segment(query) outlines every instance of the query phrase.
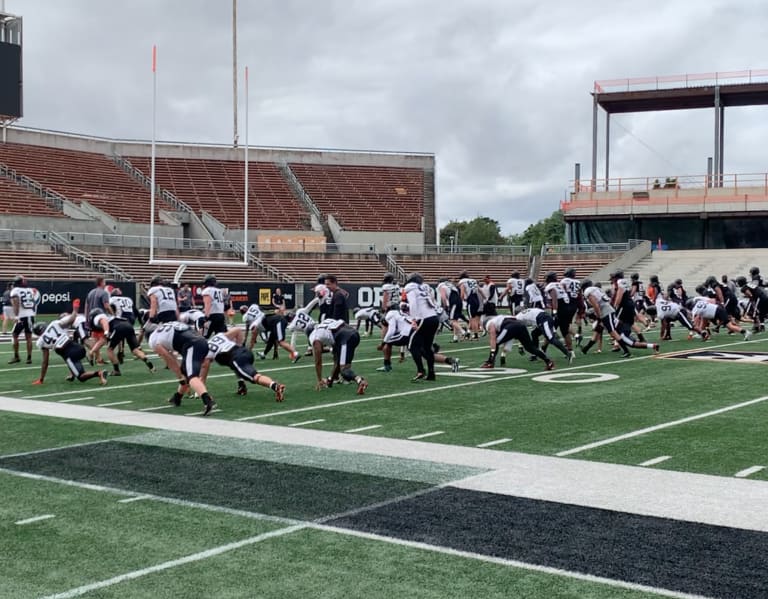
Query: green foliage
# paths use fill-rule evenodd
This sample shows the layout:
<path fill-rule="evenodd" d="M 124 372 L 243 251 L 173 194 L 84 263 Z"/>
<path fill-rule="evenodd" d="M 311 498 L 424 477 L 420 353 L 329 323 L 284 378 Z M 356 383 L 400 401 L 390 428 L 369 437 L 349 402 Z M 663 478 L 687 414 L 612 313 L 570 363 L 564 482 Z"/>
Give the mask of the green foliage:
<path fill-rule="evenodd" d="M 509 236 L 506 242 L 512 245 L 531 245 L 533 253 L 538 253 L 544 244 L 565 244 L 565 225 L 562 210 L 557 210 L 548 217 L 540 221 L 529 226 L 522 234 Z"/>
<path fill-rule="evenodd" d="M 450 221 L 440 232 L 440 241 L 441 245 L 451 245 L 451 236 L 455 245 L 502 245 L 506 243 L 505 238 L 501 235 L 499 222 L 487 217 L 479 216 L 470 221 Z"/>

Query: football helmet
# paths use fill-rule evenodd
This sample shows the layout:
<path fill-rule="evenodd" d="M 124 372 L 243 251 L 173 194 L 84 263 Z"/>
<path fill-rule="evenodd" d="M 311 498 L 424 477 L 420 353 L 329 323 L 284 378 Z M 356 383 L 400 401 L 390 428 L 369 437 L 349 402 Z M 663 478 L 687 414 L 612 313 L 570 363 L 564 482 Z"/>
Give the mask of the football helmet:
<path fill-rule="evenodd" d="M 548 283 L 556 282 L 557 280 L 557 274 L 553 271 L 551 271 L 546 274 L 545 278 L 545 282 Z"/>
<path fill-rule="evenodd" d="M 209 275 L 206 275 L 203 281 L 203 285 L 206 286 L 215 286 L 217 282 L 215 275 L 211 274 L 207 274 Z"/>
<path fill-rule="evenodd" d="M 32 329 L 33 333 L 37 336 L 41 336 L 47 327 L 47 324 L 43 322 L 39 322 L 34 325 Z"/>
<path fill-rule="evenodd" d="M 564 277 L 571 278 L 575 278 L 576 274 L 576 272 L 575 268 L 570 268 L 566 269 L 563 274 Z"/>

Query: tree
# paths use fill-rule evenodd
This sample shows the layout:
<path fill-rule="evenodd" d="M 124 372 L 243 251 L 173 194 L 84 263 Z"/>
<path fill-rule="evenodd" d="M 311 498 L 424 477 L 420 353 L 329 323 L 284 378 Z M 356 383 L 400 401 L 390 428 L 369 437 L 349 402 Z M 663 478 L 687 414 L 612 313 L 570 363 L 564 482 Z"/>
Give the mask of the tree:
<path fill-rule="evenodd" d="M 447 246 L 454 245 L 502 245 L 506 243 L 505 239 L 501 234 L 499 222 L 490 218 L 479 216 L 470 221 L 451 221 L 441 230 L 439 236 L 441 245 Z"/>
<path fill-rule="evenodd" d="M 565 224 L 562 211 L 557 210 L 548 217 L 537 222 L 531 225 L 521 234 L 508 237 L 507 242 L 512 245 L 531 245 L 533 254 L 538 253 L 544 244 L 565 244 Z"/>

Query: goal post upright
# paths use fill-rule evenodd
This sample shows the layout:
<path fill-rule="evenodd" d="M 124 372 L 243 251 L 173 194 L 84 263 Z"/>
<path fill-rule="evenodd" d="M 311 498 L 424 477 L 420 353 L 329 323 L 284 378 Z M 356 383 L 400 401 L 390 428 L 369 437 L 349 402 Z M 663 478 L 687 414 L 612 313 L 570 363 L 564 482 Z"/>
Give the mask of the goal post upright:
<path fill-rule="evenodd" d="M 249 187 L 248 174 L 248 68 L 245 66 L 245 135 L 244 156 L 245 162 L 243 220 L 243 255 L 242 260 L 216 260 L 187 258 L 181 257 L 177 259 L 163 258 L 156 258 L 155 253 L 156 236 L 155 227 L 156 187 L 156 144 L 157 80 L 157 47 L 153 44 L 152 53 L 153 94 L 152 107 L 152 127 L 150 181 L 150 215 L 149 238 L 149 265 L 178 266 L 173 280 L 179 282 L 186 268 L 191 265 L 216 267 L 227 266 L 235 266 L 246 267 L 250 265 L 249 261 L 248 198 Z"/>

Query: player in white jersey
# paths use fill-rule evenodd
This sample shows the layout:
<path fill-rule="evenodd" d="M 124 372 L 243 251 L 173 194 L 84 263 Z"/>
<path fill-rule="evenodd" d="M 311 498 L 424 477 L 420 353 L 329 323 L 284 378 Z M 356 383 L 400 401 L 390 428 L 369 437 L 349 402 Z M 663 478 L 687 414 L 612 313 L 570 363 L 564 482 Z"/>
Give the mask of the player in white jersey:
<path fill-rule="evenodd" d="M 670 333 L 671 329 L 670 325 L 673 320 L 677 321 L 685 327 L 690 332 L 689 339 L 693 333 L 700 335 L 705 342 L 710 336 L 708 330 L 698 330 L 692 323 L 685 307 L 678 303 L 670 300 L 664 294 L 657 297 L 655 305 L 657 317 L 661 323 L 660 336 L 663 339 L 671 339 Z"/>
<path fill-rule="evenodd" d="M 570 352 L 572 348 L 570 329 L 571 322 L 575 312 L 570 305 L 570 297 L 566 292 L 564 288 L 558 280 L 556 272 L 548 272 L 545 277 L 545 293 L 549 302 L 551 313 L 557 327 L 559 329 L 565 345 Z"/>
<path fill-rule="evenodd" d="M 484 369 L 494 369 L 495 361 L 499 347 L 512 340 L 518 340 L 524 349 L 534 356 L 544 361 L 546 370 L 552 370 L 555 364 L 545 353 L 534 344 L 525 325 L 513 317 L 501 315 L 486 317 L 484 325 L 489 337 L 490 352 L 487 360 L 480 367 Z"/>
<path fill-rule="evenodd" d="M 385 273 L 382 284 L 381 307 L 381 312 L 385 313 L 390 310 L 397 310 L 400 302 L 401 289 L 399 284 L 395 280 L 393 273 Z"/>
<path fill-rule="evenodd" d="M 402 302 L 399 311 L 390 311 L 384 316 L 388 323 L 382 342 L 377 348 L 383 352 L 384 362 L 382 367 L 377 368 L 377 371 L 388 372 L 392 370 L 392 349 L 395 345 L 401 349 L 401 362 L 404 361 L 405 348 L 409 345 L 412 337 L 416 331 L 417 325 L 410 317 L 408 313 L 408 303 Z M 444 355 L 439 353 L 439 347 L 436 343 L 432 347 L 436 363 L 445 363 L 451 366 L 452 372 L 458 372 L 460 359 Z"/>
<path fill-rule="evenodd" d="M 438 306 L 433 298 L 431 288 L 424 283 L 422 274 L 415 272 L 408 276 L 407 284 L 404 289 L 409 309 L 410 316 L 418 323 L 418 327 L 411 339 L 410 351 L 418 372 L 412 381 L 417 382 L 424 380 L 431 381 L 436 379 L 434 365 L 435 361 L 433 346 L 436 332 L 439 326 Z M 426 359 L 427 369 L 425 374 L 423 363 Z"/>
<path fill-rule="evenodd" d="M 617 342 L 623 351 L 622 357 L 631 357 L 628 347 L 651 349 L 655 352 L 659 352 L 659 345 L 637 341 L 630 336 L 629 327 L 617 320 L 615 310 L 611 302 L 611 298 L 606 295 L 602 289 L 594 285 L 590 279 L 584 279 L 581 284 L 585 301 L 588 307 L 592 308 L 595 314 L 603 326 L 605 331 Z M 591 346 L 592 340 L 582 351 L 586 353 Z"/>
<path fill-rule="evenodd" d="M 366 308 L 360 308 L 355 311 L 354 316 L 356 323 L 356 330 L 360 330 L 361 325 L 365 322 L 365 326 L 363 335 L 366 336 L 371 335 L 374 327 L 382 327 L 382 319 L 381 314 L 377 308 L 373 307 L 368 307 Z"/>
<path fill-rule="evenodd" d="M 135 325 L 136 313 L 133 300 L 129 297 L 123 295 L 120 288 L 114 287 L 111 293 L 109 303 L 112 307 L 114 315 L 127 321 L 132 325 Z"/>
<path fill-rule="evenodd" d="M 206 338 L 214 334 L 226 332 L 227 328 L 226 319 L 226 305 L 224 291 L 217 286 L 217 281 L 215 275 L 207 275 L 204 280 L 201 295 L 203 299 L 206 324 L 203 334 Z"/>
<path fill-rule="evenodd" d="M 510 278 L 506 281 L 506 286 L 502 293 L 502 298 L 506 297 L 508 306 L 511 314 L 513 315 L 522 308 L 525 296 L 525 280 L 520 275 L 519 271 L 512 271 Z"/>
<path fill-rule="evenodd" d="M 318 321 L 321 322 L 330 315 L 333 297 L 333 293 L 325 283 L 326 275 L 322 274 L 318 276 L 317 283 L 313 288 L 313 292 L 317 301 L 317 302 L 311 306 L 319 305 L 319 314 Z"/>
<path fill-rule="evenodd" d="M 473 339 L 477 339 L 481 328 L 480 319 L 482 312 L 482 304 L 477 280 L 468 276 L 468 272 L 464 271 L 459 276 L 458 288 L 460 293 L 461 300 L 466 304 L 469 317 L 469 329 Z"/>
<path fill-rule="evenodd" d="M 203 311 L 196 308 L 192 308 L 179 313 L 179 322 L 187 324 L 194 328 L 198 332 L 202 334 L 205 327 L 205 314 Z"/>
<path fill-rule="evenodd" d="M 361 376 L 355 374 L 352 368 L 355 348 L 359 345 L 360 337 L 356 330 L 341 320 L 327 319 L 315 326 L 309 337 L 313 350 L 315 370 L 317 381 L 316 390 L 332 386 L 340 375 L 347 382 L 357 382 L 357 394 L 363 395 L 368 386 L 367 380 Z M 331 349 L 334 359 L 334 363 L 331 375 L 327 378 L 323 378 L 323 371 L 322 356 L 324 347 Z"/>
<path fill-rule="evenodd" d="M 248 340 L 253 322 L 263 318 L 264 314 L 258 303 L 252 303 L 254 304 L 240 306 L 239 310 L 242 316 L 245 330 L 244 346 Z"/>
<path fill-rule="evenodd" d="M 237 395 L 247 395 L 246 381 L 271 389 L 275 394 L 275 401 L 280 402 L 284 401 L 285 386 L 264 375 L 259 374 L 254 366 L 254 356 L 252 352 L 244 347 L 244 332 L 239 328 L 230 330 L 225 333 L 217 333 L 208 340 L 208 353 L 202 367 L 201 374 L 202 379 L 206 380 L 211 361 L 213 361 L 234 371 L 238 380 Z"/>
<path fill-rule="evenodd" d="M 21 362 L 19 355 L 19 337 L 23 331 L 25 337 L 27 354 L 26 364 L 32 364 L 32 330 L 40 299 L 40 294 L 38 290 L 29 286 L 26 277 L 19 275 L 13 280 L 13 287 L 10 292 L 10 297 L 15 323 L 12 330 L 12 346 L 14 355 L 9 364 Z"/>
<path fill-rule="evenodd" d="M 113 315 L 107 315 L 100 308 L 95 308 L 88 314 L 89 326 L 92 331 L 98 331 L 102 334 L 99 340 L 92 350 L 91 355 L 95 353 L 100 346 L 106 343 L 108 357 L 113 366 L 110 376 L 121 376 L 120 361 L 115 352 L 115 348 L 126 342 L 134 356 L 145 363 L 150 373 L 155 373 L 155 367 L 139 347 L 134 327 L 126 320 Z"/>
<path fill-rule="evenodd" d="M 462 302 L 458 288 L 447 278 L 443 277 L 438 280 L 437 291 L 437 299 L 439 304 L 447 318 L 447 323 L 453 332 L 452 343 L 456 343 L 461 339 L 470 334 L 462 327 L 460 320 L 467 322 L 462 312 Z"/>
<path fill-rule="evenodd" d="M 585 307 L 583 297 L 581 293 L 581 285 L 580 281 L 576 279 L 576 270 L 571 267 L 564 270 L 563 276 L 560 280 L 560 284 L 569 299 L 569 303 L 562 309 L 566 309 L 569 313 L 570 321 L 576 328 L 574 339 L 576 345 L 580 345 L 582 340 L 582 327 L 584 311 Z"/>
<path fill-rule="evenodd" d="M 571 363 L 575 357 L 574 351 L 568 349 L 557 336 L 556 331 L 556 324 L 553 318 L 546 311 L 539 308 L 528 308 L 520 311 L 514 318 L 525 325 L 533 328 L 532 341 L 538 348 L 538 340 L 539 336 L 543 335 L 547 343 L 552 345 L 562 352 Z M 542 351 L 546 351 L 546 346 Z"/>
<path fill-rule="evenodd" d="M 171 287 L 167 285 L 163 277 L 156 275 L 151 281 L 147 294 L 150 303 L 149 314 L 150 321 L 158 323 L 177 321 L 179 316 L 179 311 L 176 299 L 176 293 Z"/>
<path fill-rule="evenodd" d="M 542 309 L 545 307 L 544 302 L 544 298 L 538 285 L 530 278 L 528 278 L 524 281 L 525 285 L 525 300 L 524 305 L 529 308 L 533 307 Z"/>
<path fill-rule="evenodd" d="M 742 334 L 745 341 L 750 339 L 752 334 L 751 331 L 741 327 L 732 321 L 724 307 L 718 304 L 714 299 L 701 296 L 697 296 L 688 300 L 685 304 L 691 306 L 691 311 L 694 318 L 694 327 L 700 330 L 705 329 L 710 321 L 717 326 L 723 326 L 727 327 L 729 331 Z"/>
<path fill-rule="evenodd" d="M 71 373 L 69 379 L 84 382 L 92 378 L 98 378 L 101 385 L 105 385 L 107 381 L 107 372 L 102 370 L 86 372 L 82 364 L 82 360 L 86 354 L 85 348 L 71 339 L 68 332 L 68 328 L 75 320 L 79 306 L 79 300 L 73 301 L 73 312 L 62 317 L 48 324 L 40 323 L 34 325 L 34 333 L 38 336 L 37 346 L 42 352 L 40 377 L 31 384 L 36 385 L 43 385 L 49 363 L 49 356 L 51 350 L 61 356 Z"/>
<path fill-rule="evenodd" d="M 297 334 L 300 332 L 306 333 L 307 341 L 312 330 L 317 323 L 312 317 L 306 307 L 298 309 L 294 312 L 289 312 L 286 316 L 288 323 L 286 330 L 291 332 L 290 345 L 295 348 Z M 309 345 L 306 355 L 312 355 L 311 345 Z"/>
<path fill-rule="evenodd" d="M 209 415 L 216 405 L 208 391 L 205 382 L 202 378 L 202 366 L 209 352 L 207 340 L 188 325 L 178 322 L 171 322 L 158 325 L 152 322 L 148 328 L 149 336 L 149 345 L 165 362 L 168 367 L 179 379 L 179 384 L 176 391 L 168 402 L 180 407 L 183 396 L 191 388 L 202 400 L 204 407 L 203 416 Z M 174 351 L 181 356 L 181 363 L 176 357 Z"/>

